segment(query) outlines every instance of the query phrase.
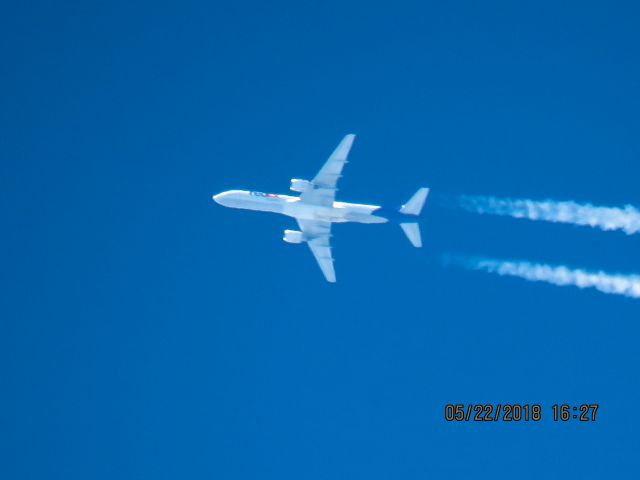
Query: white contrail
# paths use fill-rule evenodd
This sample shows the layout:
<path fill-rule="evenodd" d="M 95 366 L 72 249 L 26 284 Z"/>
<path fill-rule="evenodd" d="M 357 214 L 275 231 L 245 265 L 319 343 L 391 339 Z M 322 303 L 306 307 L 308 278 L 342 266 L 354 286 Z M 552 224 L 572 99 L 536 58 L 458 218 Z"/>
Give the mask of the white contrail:
<path fill-rule="evenodd" d="M 589 204 L 581 204 L 571 201 L 556 201 L 550 200 L 538 201 L 527 199 L 520 199 L 500 198 L 488 196 L 472 196 L 462 195 L 457 198 L 456 205 L 464 210 L 476 213 L 500 215 L 537 220 L 595 227 L 604 230 L 621 230 L 628 234 L 640 233 L 640 211 L 631 205 L 627 205 L 621 208 L 596 206 Z"/>
<path fill-rule="evenodd" d="M 604 293 L 621 295 L 634 298 L 640 298 L 640 275 L 610 274 L 602 271 L 592 272 L 579 269 L 573 269 L 566 266 L 558 266 L 514 260 L 509 261 L 478 257 L 470 257 L 455 255 L 448 255 L 443 257 L 445 264 L 453 264 L 469 269 L 495 273 L 502 276 L 513 276 L 532 281 L 541 281 L 560 286 L 574 286 L 582 289 L 587 288 L 594 288 Z"/>

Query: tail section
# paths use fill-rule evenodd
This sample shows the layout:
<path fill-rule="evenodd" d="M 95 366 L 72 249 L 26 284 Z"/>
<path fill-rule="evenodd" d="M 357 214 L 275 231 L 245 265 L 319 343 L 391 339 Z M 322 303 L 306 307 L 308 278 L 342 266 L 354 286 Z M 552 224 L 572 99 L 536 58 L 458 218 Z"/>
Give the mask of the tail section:
<path fill-rule="evenodd" d="M 418 248 L 422 247 L 422 242 L 420 229 L 419 224 L 414 222 L 415 223 L 400 223 L 400 226 L 411 243 L 414 247 Z"/>
<path fill-rule="evenodd" d="M 409 201 L 401 207 L 399 211 L 404 215 L 419 216 L 421 212 L 429 192 L 428 188 L 422 187 L 409 199 Z M 413 246 L 418 248 L 422 247 L 422 242 L 420 228 L 418 222 L 402 222 L 401 220 L 400 226 L 407 237 Z"/>
<path fill-rule="evenodd" d="M 400 213 L 417 216 L 420 215 L 422 209 L 429 192 L 429 188 L 422 187 L 409 199 L 409 201 L 400 208 Z"/>

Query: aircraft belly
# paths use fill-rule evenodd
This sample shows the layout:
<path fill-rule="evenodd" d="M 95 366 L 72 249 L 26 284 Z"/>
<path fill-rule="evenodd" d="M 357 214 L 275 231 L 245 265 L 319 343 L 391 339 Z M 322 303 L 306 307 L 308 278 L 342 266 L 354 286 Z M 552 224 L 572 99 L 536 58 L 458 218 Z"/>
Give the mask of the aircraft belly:
<path fill-rule="evenodd" d="M 341 207 L 328 207 L 295 203 L 286 205 L 283 213 L 292 217 L 305 220 L 314 220 L 325 221 L 333 223 L 345 223 L 349 222 L 362 223 L 386 223 L 388 219 L 378 216 L 372 215 L 370 211 L 364 211 L 360 209 L 353 209 Z"/>
<path fill-rule="evenodd" d="M 360 223 L 371 224 L 383 223 L 387 223 L 389 221 L 386 218 L 373 215 L 361 215 L 353 219 L 349 219 L 348 221 Z"/>
<path fill-rule="evenodd" d="M 282 213 L 284 203 L 276 199 L 264 199 L 260 198 L 249 203 L 248 209 L 256 210 L 260 211 L 276 213 Z"/>

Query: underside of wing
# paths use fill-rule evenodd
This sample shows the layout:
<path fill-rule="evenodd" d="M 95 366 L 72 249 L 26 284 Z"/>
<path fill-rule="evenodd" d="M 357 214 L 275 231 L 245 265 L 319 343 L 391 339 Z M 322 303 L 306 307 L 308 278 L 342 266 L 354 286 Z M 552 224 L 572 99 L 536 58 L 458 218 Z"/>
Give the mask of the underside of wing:
<path fill-rule="evenodd" d="M 341 177 L 342 169 L 347 162 L 347 158 L 355 137 L 355 134 L 348 134 L 342 140 L 317 174 L 312 181 L 308 189 L 302 193 L 300 197 L 303 202 L 317 205 L 330 206 L 334 203 L 337 181 Z"/>
<path fill-rule="evenodd" d="M 309 246 L 327 281 L 333 283 L 336 281 L 330 242 L 331 232 L 331 223 L 329 222 L 310 220 L 302 220 L 298 219 L 298 223 L 303 235 L 307 238 L 306 242 Z"/>

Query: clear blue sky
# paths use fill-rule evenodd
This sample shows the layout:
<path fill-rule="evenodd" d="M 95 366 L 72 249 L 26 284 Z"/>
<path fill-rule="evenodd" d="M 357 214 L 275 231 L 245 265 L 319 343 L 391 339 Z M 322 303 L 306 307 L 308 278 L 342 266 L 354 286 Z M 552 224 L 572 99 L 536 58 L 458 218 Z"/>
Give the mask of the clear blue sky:
<path fill-rule="evenodd" d="M 341 186 L 340 199 L 395 206 L 424 184 L 437 193 L 568 199 L 606 205 L 640 204 L 640 53 L 639 8 L 632 2 L 347 2 L 20 2 L 5 6 L 0 22 L 2 64 L 0 83 L 1 320 L 0 475 L 3 479 L 218 479 L 638 478 L 640 301 L 441 267 L 435 259 L 444 252 L 530 260 L 625 272 L 640 272 L 640 236 L 474 215 L 426 205 L 423 251 L 414 250 L 395 226 L 337 225 L 334 240 L 338 284 L 326 284 L 306 247 L 283 243 L 282 230 L 296 226 L 286 217 L 225 209 L 211 202 L 211 194 L 234 187 L 286 193 L 290 177 L 311 177 L 345 133 L 358 134 Z M 448 424 L 443 417 L 445 403 L 542 403 L 545 417 L 540 423 Z M 594 424 L 553 423 L 549 406 L 561 403 L 600 403 L 598 419 Z"/>

